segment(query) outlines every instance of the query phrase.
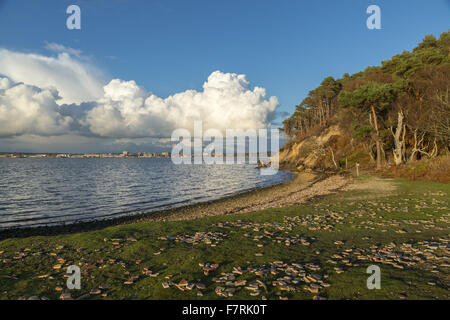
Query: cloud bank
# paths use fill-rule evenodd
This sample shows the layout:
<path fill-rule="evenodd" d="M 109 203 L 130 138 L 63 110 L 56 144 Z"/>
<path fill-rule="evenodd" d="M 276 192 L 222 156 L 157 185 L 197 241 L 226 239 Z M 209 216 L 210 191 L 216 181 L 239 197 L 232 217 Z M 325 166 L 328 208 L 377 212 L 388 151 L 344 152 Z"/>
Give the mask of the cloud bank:
<path fill-rule="evenodd" d="M 41 89 L 37 87 L 21 84 L 14 85 L 8 78 L 0 78 L 0 137 L 20 136 L 26 134 L 33 134 L 43 136 L 59 135 L 68 131 L 70 123 L 74 120 L 72 118 L 62 116 L 59 112 L 59 107 L 55 101 L 59 98 L 56 90 L 48 89 Z"/>
<path fill-rule="evenodd" d="M 78 58 L 81 52 L 55 44 L 46 45 L 58 53 L 57 57 L 47 57 L 34 54 L 24 54 L 0 49 L 0 139 L 25 136 L 49 137 L 54 136 L 77 136 L 95 139 L 138 139 L 154 137 L 170 137 L 172 131 L 178 128 L 192 129 L 195 120 L 203 120 L 203 130 L 211 128 L 222 130 L 229 129 L 256 129 L 269 127 L 279 104 L 277 97 L 266 97 L 266 89 L 257 86 L 253 88 L 245 75 L 218 71 L 213 72 L 203 84 L 203 91 L 189 90 L 163 98 L 155 95 L 133 81 L 114 79 L 102 87 L 92 71 L 94 69 Z"/>
<path fill-rule="evenodd" d="M 52 87 L 57 89 L 61 97 L 58 104 L 71 103 L 78 103 L 95 100 L 102 96 L 104 83 L 101 71 L 88 62 L 79 58 L 80 51 L 52 43 L 49 43 L 45 46 L 50 50 L 57 52 L 57 57 L 51 57 L 35 54 L 30 54 L 12 51 L 0 48 L 0 73 L 15 82 L 22 82 L 42 88 Z"/>
<path fill-rule="evenodd" d="M 177 128 L 186 128 L 192 130 L 194 120 L 203 120 L 204 129 L 213 128 L 223 131 L 228 128 L 239 128 L 246 129 L 267 127 L 272 115 L 279 104 L 276 97 L 266 98 L 266 90 L 257 86 L 252 90 L 249 82 L 244 75 L 240 75 L 216 71 L 211 74 L 203 85 L 203 91 L 190 90 L 172 95 L 166 98 L 162 98 L 148 92 L 133 81 L 126 81 L 115 79 L 104 87 L 104 95 L 86 115 L 82 122 L 92 133 L 106 137 L 135 138 L 157 136 L 170 136 L 172 131 Z"/>

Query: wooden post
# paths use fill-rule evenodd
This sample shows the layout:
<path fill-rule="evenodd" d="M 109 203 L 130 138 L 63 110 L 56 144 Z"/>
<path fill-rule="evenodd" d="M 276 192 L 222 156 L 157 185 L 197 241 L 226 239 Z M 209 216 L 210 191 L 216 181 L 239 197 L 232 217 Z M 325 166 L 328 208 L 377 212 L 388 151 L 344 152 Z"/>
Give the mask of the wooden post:
<path fill-rule="evenodd" d="M 356 174 L 358 178 L 359 175 L 359 164 L 357 161 L 356 166 Z"/>
<path fill-rule="evenodd" d="M 346 170 L 348 170 L 348 163 L 347 156 L 345 162 Z"/>

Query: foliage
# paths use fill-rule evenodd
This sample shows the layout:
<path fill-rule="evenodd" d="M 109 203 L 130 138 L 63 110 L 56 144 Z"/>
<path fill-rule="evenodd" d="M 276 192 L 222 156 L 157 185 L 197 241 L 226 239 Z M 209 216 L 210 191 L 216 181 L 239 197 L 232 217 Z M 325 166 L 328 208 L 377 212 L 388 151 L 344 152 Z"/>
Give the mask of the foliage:
<path fill-rule="evenodd" d="M 444 32 L 438 39 L 432 35 L 427 35 L 419 45 L 411 51 L 406 51 L 382 62 L 381 66 L 371 66 L 360 72 L 350 75 L 346 72 L 341 79 L 325 78 L 317 88 L 310 91 L 307 97 L 296 107 L 296 111 L 283 122 L 285 133 L 293 139 L 300 139 L 314 129 L 327 127 L 332 119 L 336 119 L 342 128 L 347 131 L 348 136 L 352 136 L 362 143 L 366 143 L 371 139 L 378 142 L 385 159 L 389 160 L 395 145 L 393 137 L 391 133 L 395 131 L 400 113 L 404 115 L 403 128 L 399 128 L 403 138 L 402 143 L 403 162 L 449 153 L 450 135 L 450 32 Z M 347 115 L 349 111 L 352 116 L 351 120 Z M 380 152 L 377 157 L 381 157 Z"/>

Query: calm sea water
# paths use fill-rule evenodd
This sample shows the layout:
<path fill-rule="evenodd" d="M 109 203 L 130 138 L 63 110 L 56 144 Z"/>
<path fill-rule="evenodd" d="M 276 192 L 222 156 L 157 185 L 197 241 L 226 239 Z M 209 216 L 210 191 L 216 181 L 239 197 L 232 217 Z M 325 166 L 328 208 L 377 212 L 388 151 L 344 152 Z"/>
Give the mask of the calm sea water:
<path fill-rule="evenodd" d="M 15 227 L 51 225 L 110 218 L 142 212 L 147 212 L 212 200 L 244 191 L 281 182 L 293 178 L 292 173 L 281 171 L 272 176 L 263 176 L 251 165 L 174 165 L 170 159 L 148 158 L 130 158 L 126 159 L 0 159 L 0 229 Z"/>

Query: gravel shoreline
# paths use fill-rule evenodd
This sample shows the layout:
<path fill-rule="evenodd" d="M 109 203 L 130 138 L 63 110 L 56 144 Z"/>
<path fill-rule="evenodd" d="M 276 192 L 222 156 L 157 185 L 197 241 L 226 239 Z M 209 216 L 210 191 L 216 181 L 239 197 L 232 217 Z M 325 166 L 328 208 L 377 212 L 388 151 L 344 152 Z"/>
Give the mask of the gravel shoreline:
<path fill-rule="evenodd" d="M 138 220 L 142 222 L 151 221 L 171 221 L 190 220 L 202 217 L 242 213 L 262 210 L 272 208 L 291 206 L 300 204 L 317 197 L 328 195 L 336 192 L 346 186 L 351 182 L 351 178 L 340 175 L 334 175 L 328 176 L 310 172 L 300 172 L 294 180 L 241 194 L 209 203 L 199 204 L 194 207 L 184 207 L 173 211 L 156 213 L 147 218 Z"/>
<path fill-rule="evenodd" d="M 296 205 L 318 197 L 335 193 L 351 183 L 351 178 L 340 175 L 330 175 L 311 172 L 298 172 L 295 179 L 270 186 L 252 190 L 235 195 L 212 201 L 159 211 L 143 213 L 106 220 L 82 222 L 66 225 L 48 226 L 0 230 L 0 239 L 34 236 L 47 236 L 96 230 L 111 226 L 142 222 L 176 221 L 189 220 L 210 216 L 242 213 L 280 207 Z"/>

